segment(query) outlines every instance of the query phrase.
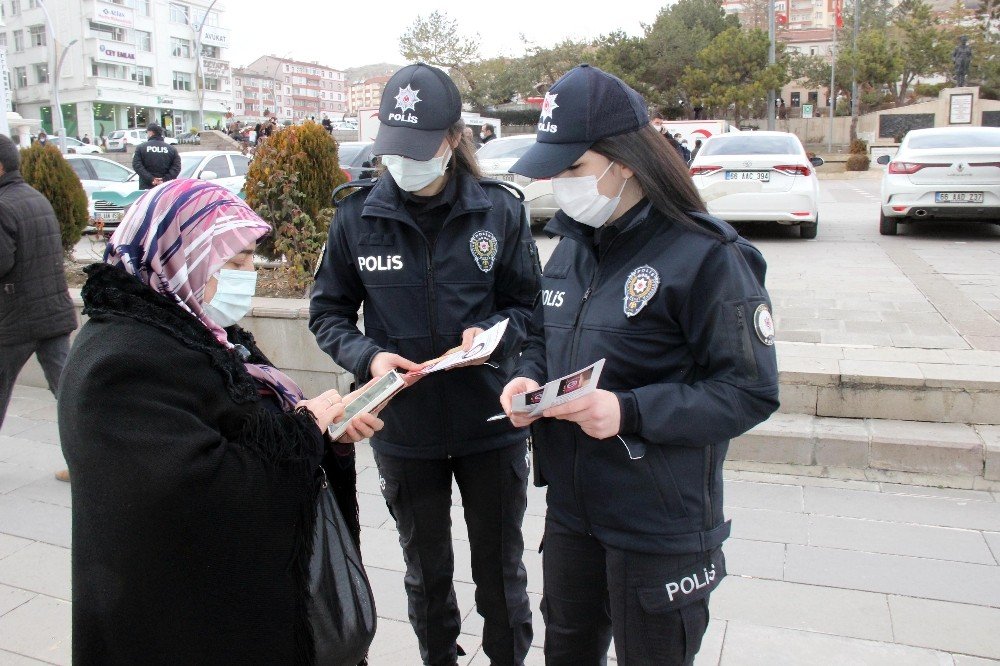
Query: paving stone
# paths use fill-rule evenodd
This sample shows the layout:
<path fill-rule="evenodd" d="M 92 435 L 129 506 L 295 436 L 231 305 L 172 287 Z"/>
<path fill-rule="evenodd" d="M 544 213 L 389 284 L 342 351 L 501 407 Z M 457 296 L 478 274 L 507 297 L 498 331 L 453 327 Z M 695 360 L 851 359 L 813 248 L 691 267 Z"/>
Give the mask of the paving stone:
<path fill-rule="evenodd" d="M 864 639 L 892 641 L 893 637 L 889 611 L 884 594 L 814 586 L 775 580 L 766 580 L 728 575 L 712 595 L 710 609 L 714 618 L 775 627 L 804 630 Z"/>
<path fill-rule="evenodd" d="M 58 445 L 24 439 L 19 438 L 1 438 L 5 441 L 0 442 L 4 455 L 5 462 L 44 471 L 51 476 L 55 470 L 67 468 L 61 449 Z"/>
<path fill-rule="evenodd" d="M 56 479 L 50 469 L 48 474 L 37 480 L 11 491 L 11 495 L 27 499 L 65 507 L 71 507 L 71 490 L 69 484 Z"/>
<path fill-rule="evenodd" d="M 818 397 L 818 387 L 812 385 L 779 383 L 779 399 L 780 403 L 779 412 L 784 413 L 815 415 Z"/>
<path fill-rule="evenodd" d="M 0 617 L 29 601 L 37 595 L 33 592 L 6 585 L 0 584 Z"/>
<path fill-rule="evenodd" d="M 836 385 L 840 380 L 840 371 L 837 360 L 829 359 L 787 355 L 778 355 L 779 380 L 783 383 L 817 385 Z"/>
<path fill-rule="evenodd" d="M 0 650 L 0 663 L 4 664 L 4 666 L 42 666 L 48 663 L 10 652 L 4 650 Z"/>
<path fill-rule="evenodd" d="M 29 420 L 25 421 L 31 425 L 28 428 L 16 431 L 14 434 L 21 438 L 41 442 L 53 444 L 59 444 L 59 435 L 57 423 L 45 421 L 33 421 Z"/>
<path fill-rule="evenodd" d="M 956 349 L 954 350 L 947 350 L 944 352 L 951 363 L 958 365 L 985 365 L 989 366 L 1000 367 L 1000 351 L 983 350 L 973 349 Z"/>
<path fill-rule="evenodd" d="M 31 467 L 14 464 L 7 462 L 0 462 L 0 495 L 8 493 L 16 489 L 26 485 L 46 476 L 47 472 Z"/>
<path fill-rule="evenodd" d="M 965 392 L 941 388 L 932 391 L 925 389 L 917 391 L 912 387 L 862 386 L 842 386 L 838 387 L 818 387 L 817 415 L 823 417 L 867 418 L 966 423 L 988 423 L 995 415 L 976 405 L 971 395 Z"/>
<path fill-rule="evenodd" d="M 839 467 L 864 468 L 868 467 L 870 434 L 866 423 L 859 419 L 817 418 L 814 423 L 815 449 L 815 461 L 816 465 Z"/>
<path fill-rule="evenodd" d="M 944 487 L 935 487 L 927 484 L 917 485 L 898 483 L 885 482 L 880 485 L 880 491 L 884 493 L 902 495 L 924 497 L 933 497 L 982 502 L 993 502 L 997 501 L 991 492 L 983 490 L 974 490 L 962 488 Z"/>
<path fill-rule="evenodd" d="M 890 595 L 888 601 L 896 641 L 909 645 L 944 650 L 993 659 L 1000 659 L 1000 609 Z"/>
<path fill-rule="evenodd" d="M 1000 351 L 1000 336 L 981 336 L 970 335 L 964 337 L 972 347 L 979 350 L 994 351 Z"/>
<path fill-rule="evenodd" d="M 983 532 L 983 535 L 997 563 L 1000 563 L 1000 533 L 990 532 Z"/>
<path fill-rule="evenodd" d="M 979 531 L 848 518 L 813 515 L 808 519 L 808 545 L 813 546 L 845 549 L 864 552 L 902 555 L 991 565 L 996 563 Z"/>
<path fill-rule="evenodd" d="M 921 363 L 917 365 L 925 377 L 926 387 L 946 387 L 967 390 L 985 390 L 1000 391 L 1000 368 L 994 366 L 978 365 L 962 365 L 931 363 Z"/>
<path fill-rule="evenodd" d="M 979 658 L 956 654 L 952 654 L 952 658 L 955 666 L 996 666 L 997 660 Z"/>
<path fill-rule="evenodd" d="M 23 432 L 39 424 L 36 422 L 16 416 L 8 414 L 4 419 L 0 428 L 0 436 L 16 436 Z"/>
<path fill-rule="evenodd" d="M 34 542 L 32 540 L 0 533 L 0 560 L 24 548 Z"/>
<path fill-rule="evenodd" d="M 1000 426 L 977 426 L 977 430 L 985 445 L 985 466 L 984 477 L 989 480 L 995 480 L 1000 481 Z"/>
<path fill-rule="evenodd" d="M 69 601 L 71 596 L 70 574 L 71 570 L 70 549 L 36 542 L 5 558 L 0 569 L 0 583 L 25 590 Z"/>
<path fill-rule="evenodd" d="M 791 356 L 800 356 L 809 358 L 830 359 L 839 359 L 844 358 L 844 348 L 839 346 L 830 345 L 810 344 L 794 342 L 785 342 L 778 340 L 775 345 L 778 358 L 783 358 Z"/>
<path fill-rule="evenodd" d="M 769 419 L 731 441 L 727 458 L 735 460 L 745 460 L 761 462 L 795 463 L 807 465 L 812 463 L 813 459 L 812 424 L 814 419 L 811 415 L 775 413 Z"/>
<path fill-rule="evenodd" d="M 727 572 L 732 575 L 741 576 L 750 576 L 778 580 L 782 579 L 785 555 L 785 544 L 769 542 L 747 540 L 736 538 L 730 538 L 725 543 L 723 548 L 726 559 Z"/>
<path fill-rule="evenodd" d="M 924 348 L 937 349 L 959 349 L 967 347 L 971 342 L 967 343 L 965 339 L 958 335 L 924 335 L 916 333 L 912 334 L 893 334 L 883 346 Z"/>
<path fill-rule="evenodd" d="M 843 489 L 807 486 L 803 489 L 806 513 L 906 523 L 979 530 L 1000 531 L 1000 513 L 995 504 L 983 502 L 972 502 L 942 498 L 889 494 Z"/>
<path fill-rule="evenodd" d="M 0 495 L 0 525 L 6 534 L 44 542 L 59 546 L 70 547 L 70 537 L 71 517 L 69 509 L 50 504 L 34 501 L 11 495 Z"/>
<path fill-rule="evenodd" d="M 982 605 L 1000 604 L 1000 567 L 949 561 L 794 545 L 787 545 L 784 580 L 809 584 L 903 595 Z"/>
<path fill-rule="evenodd" d="M 381 494 L 377 495 L 358 492 L 359 515 L 361 526 L 376 528 L 381 527 L 388 529 L 394 526 L 391 516 L 388 511 L 386 504 Z"/>
<path fill-rule="evenodd" d="M 44 397 L 40 398 L 25 397 L 18 395 L 13 395 L 8 406 L 6 413 L 9 416 L 24 416 L 42 408 L 48 407 L 53 405 L 53 400 Z"/>
<path fill-rule="evenodd" d="M 948 423 L 930 423 L 874 419 L 868 422 L 872 432 L 870 463 L 872 468 L 915 472 L 981 476 L 983 468 L 983 444 L 975 430 L 969 425 Z"/>
<path fill-rule="evenodd" d="M 801 486 L 790 484 L 787 476 L 772 475 L 773 480 L 766 480 L 760 482 L 733 480 L 727 481 L 724 485 L 724 504 L 728 507 L 737 507 L 767 509 L 778 511 L 801 512 L 803 508 L 803 491 Z"/>
<path fill-rule="evenodd" d="M 775 337 L 776 341 L 783 342 L 791 342 L 820 343 L 822 337 L 819 332 L 811 331 L 793 331 L 777 330 Z"/>
<path fill-rule="evenodd" d="M 820 666 L 845 664 L 879 666 L 941 666 L 945 663 L 938 652 L 925 649 L 879 642 L 833 636 L 810 632 L 769 627 L 740 622 L 730 621 L 727 625 L 726 635 L 720 665 L 725 666 L 800 666 L 804 664 Z"/>
<path fill-rule="evenodd" d="M 388 527 L 384 529 L 375 529 L 362 527 L 361 546 L 363 561 L 366 567 L 373 567 L 387 569 L 400 572 L 405 571 L 405 564 L 397 533 L 394 527 Z"/>
<path fill-rule="evenodd" d="M 727 624 L 726 622 L 715 619 L 710 619 L 708 627 L 703 637 L 700 649 L 694 660 L 694 666 L 717 666 L 721 658 Z"/>
<path fill-rule="evenodd" d="M 732 521 L 732 537 L 740 539 L 786 543 L 809 544 L 808 528 L 808 516 L 799 512 L 794 513 L 761 509 L 754 509 L 735 507 L 725 507 L 726 517 Z"/>
<path fill-rule="evenodd" d="M 71 606 L 70 602 L 39 595 L 19 607 L 0 617 L 0 649 L 59 665 L 70 665 L 71 637 Z"/>

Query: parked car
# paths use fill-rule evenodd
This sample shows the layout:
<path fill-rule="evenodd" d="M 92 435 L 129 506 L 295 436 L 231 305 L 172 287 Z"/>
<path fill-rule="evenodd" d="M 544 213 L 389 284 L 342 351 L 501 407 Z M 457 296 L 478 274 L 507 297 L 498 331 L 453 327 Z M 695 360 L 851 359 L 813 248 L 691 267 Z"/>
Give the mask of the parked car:
<path fill-rule="evenodd" d="M 65 137 L 66 149 L 67 154 L 99 154 L 103 152 L 100 146 L 92 143 L 86 144 L 72 137 Z M 59 146 L 61 140 L 57 137 L 53 137 L 51 141 L 54 145 Z"/>
<path fill-rule="evenodd" d="M 250 159 L 237 151 L 190 151 L 181 153 L 182 168 L 178 178 L 192 178 L 211 181 L 227 188 L 241 197 L 246 196 L 243 190 Z M 138 189 L 138 176 L 132 176 L 129 181 L 118 184 L 110 184 L 106 187 L 93 193 L 97 210 L 121 216 L 127 209 L 142 194 Z"/>
<path fill-rule="evenodd" d="M 148 140 L 147 132 L 144 127 L 136 129 L 117 129 L 108 136 L 107 149 L 110 152 L 127 152 L 129 147 L 135 147 Z M 178 140 L 172 137 L 164 137 L 164 141 L 168 144 L 176 145 Z"/>
<path fill-rule="evenodd" d="M 374 141 L 360 141 L 358 142 L 340 142 L 338 148 L 338 156 L 341 169 L 347 174 L 350 180 L 354 180 L 372 177 L 376 171 L 376 159 L 372 154 Z"/>
<path fill-rule="evenodd" d="M 65 158 L 79 178 L 88 197 L 88 209 L 90 222 L 84 231 L 92 232 L 96 230 L 95 222 L 100 221 L 105 228 L 116 227 L 121 218 L 122 208 L 109 205 L 107 201 L 94 199 L 93 194 L 112 186 L 126 191 L 130 190 L 134 192 L 138 187 L 138 180 L 134 178 L 134 172 L 130 169 L 106 158 L 77 154 L 67 154 Z"/>
<path fill-rule="evenodd" d="M 193 130 L 190 130 L 177 136 L 177 143 L 188 145 L 201 145 L 201 140 L 200 133 Z"/>
<path fill-rule="evenodd" d="M 818 182 L 814 169 L 824 163 L 821 157 L 809 158 L 800 141 L 794 134 L 772 131 L 759 132 L 714 135 L 706 139 L 701 149 L 690 165 L 690 174 L 710 213 L 729 222 L 775 222 L 786 225 L 799 225 L 801 238 L 815 238 L 818 230 Z"/>
<path fill-rule="evenodd" d="M 943 127 L 929 129 L 913 130 L 907 133 L 894 157 L 880 156 L 876 162 L 888 165 L 881 184 L 880 234 L 895 235 L 899 224 L 932 219 L 978 220 L 985 222 L 996 222 L 1000 213 L 1000 128 L 984 127 Z"/>
<path fill-rule="evenodd" d="M 533 134 L 497 138 L 483 145 L 475 154 L 485 177 L 514 183 L 523 191 L 532 224 L 546 222 L 559 210 L 552 195 L 552 188 L 550 179 L 531 179 L 521 175 L 509 173 L 509 168 L 536 142 Z"/>

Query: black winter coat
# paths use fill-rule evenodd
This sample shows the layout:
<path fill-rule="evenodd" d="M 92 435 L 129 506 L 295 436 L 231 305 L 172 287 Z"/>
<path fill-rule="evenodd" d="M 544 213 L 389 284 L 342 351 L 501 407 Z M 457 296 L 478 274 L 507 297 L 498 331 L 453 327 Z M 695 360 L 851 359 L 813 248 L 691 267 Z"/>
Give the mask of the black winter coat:
<path fill-rule="evenodd" d="M 363 188 L 341 201 L 332 223 L 325 252 L 318 269 L 310 307 L 310 326 L 320 347 L 362 383 L 368 380 L 371 359 L 382 350 L 397 353 L 417 363 L 433 359 L 460 343 L 463 330 L 472 327 L 489 328 L 505 318 L 510 319 L 503 339 L 490 364 L 463 368 L 428 376 L 395 396 L 380 415 L 386 426 L 371 439 L 376 451 L 393 456 L 430 459 L 479 453 L 526 440 L 527 433 L 504 420 L 487 423 L 487 419 L 500 411 L 499 396 L 525 337 L 526 327 L 538 289 L 539 262 L 522 202 L 506 187 L 459 174 L 453 204 L 441 214 L 445 216 L 433 246 L 404 204 L 404 195 L 389 175 L 378 180 L 373 187 Z M 358 311 L 364 304 L 364 334 L 358 328 Z"/>
<path fill-rule="evenodd" d="M 538 472 L 548 483 L 548 517 L 580 533 L 590 533 L 614 547 L 648 553 L 679 554 L 706 551 L 719 545 L 729 534 L 729 523 L 724 520 L 722 467 L 729 441 L 762 421 L 778 408 L 778 378 L 769 315 L 770 301 L 763 286 L 765 266 L 762 256 L 726 223 L 706 215 L 695 215 L 696 220 L 721 238 L 670 221 L 647 205 L 621 227 L 604 228 L 601 245 L 595 246 L 593 232 L 559 212 L 545 231 L 563 237 L 546 265 L 542 279 L 543 293 L 517 373 L 544 383 L 606 358 L 598 387 L 616 393 L 622 409 L 621 439 L 595 440 L 573 422 L 542 418 L 533 425 Z M 626 299 L 632 285 L 633 300 Z"/>
<path fill-rule="evenodd" d="M 133 158 L 132 166 L 139 176 L 139 190 L 152 189 L 154 178 L 161 178 L 165 181 L 176 179 L 180 172 L 182 167 L 180 155 L 175 147 L 166 143 L 162 137 L 155 137 L 137 146 Z"/>
<path fill-rule="evenodd" d="M 58 411 L 62 448 L 72 476 L 73 657 L 77 665 L 192 664 L 309 664 L 313 651 L 304 604 L 307 598 L 306 575 L 314 518 L 316 471 L 324 452 L 323 439 L 309 415 L 283 414 L 264 399 L 236 353 L 225 348 L 194 317 L 117 268 L 99 264 L 89 268 L 90 277 L 82 292 L 89 320 L 77 336 L 63 374 Z M 248 333 L 232 327 L 229 339 L 250 349 L 252 361 L 267 362 Z M 358 532 L 352 486 L 337 495 L 346 517 Z M 326 462 L 327 472 L 353 486 L 353 458 L 348 458 L 337 471 Z"/>
<path fill-rule="evenodd" d="M 68 292 L 64 268 L 60 225 L 48 200 L 24 181 L 17 170 L 0 176 L 0 346 L 20 344 L 67 334 L 77 327 L 76 313 Z"/>

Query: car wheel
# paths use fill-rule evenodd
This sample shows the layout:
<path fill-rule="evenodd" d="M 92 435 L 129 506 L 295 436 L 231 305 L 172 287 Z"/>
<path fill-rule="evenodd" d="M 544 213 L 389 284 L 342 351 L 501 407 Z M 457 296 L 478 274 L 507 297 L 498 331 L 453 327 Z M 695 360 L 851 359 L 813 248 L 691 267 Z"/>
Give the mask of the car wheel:
<path fill-rule="evenodd" d="M 891 217 L 887 217 L 882 213 L 880 213 L 880 221 L 879 230 L 881 235 L 892 236 L 896 235 L 897 233 L 898 224 L 896 219 Z"/>
<path fill-rule="evenodd" d="M 803 239 L 815 239 L 818 231 L 818 217 L 817 215 L 815 222 L 809 223 L 803 223 L 799 225 L 800 237 Z"/>

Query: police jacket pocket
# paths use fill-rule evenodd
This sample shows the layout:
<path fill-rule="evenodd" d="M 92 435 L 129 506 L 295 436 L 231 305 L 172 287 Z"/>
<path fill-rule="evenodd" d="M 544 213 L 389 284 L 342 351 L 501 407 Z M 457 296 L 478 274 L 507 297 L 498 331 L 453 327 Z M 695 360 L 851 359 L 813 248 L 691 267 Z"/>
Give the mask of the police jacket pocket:
<path fill-rule="evenodd" d="M 757 382 L 761 376 L 761 354 L 771 354 L 770 348 L 773 344 L 773 326 L 769 307 L 763 298 L 753 298 L 728 302 L 726 315 L 734 357 L 741 378 L 748 382 Z"/>
<path fill-rule="evenodd" d="M 654 586 L 641 587 L 637 590 L 640 604 L 645 613 L 655 615 L 677 611 L 695 602 L 706 598 L 718 585 L 726 574 L 724 556 L 720 547 L 705 554 L 704 560 L 678 570 L 669 575 L 666 581 Z"/>

